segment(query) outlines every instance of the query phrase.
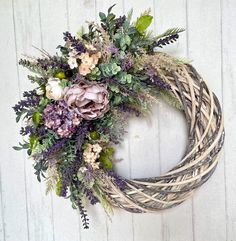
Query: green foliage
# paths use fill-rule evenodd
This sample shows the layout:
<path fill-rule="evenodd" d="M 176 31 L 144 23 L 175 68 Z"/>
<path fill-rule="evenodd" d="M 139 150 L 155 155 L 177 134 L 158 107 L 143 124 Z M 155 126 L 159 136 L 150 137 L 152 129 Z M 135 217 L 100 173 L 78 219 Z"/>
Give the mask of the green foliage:
<path fill-rule="evenodd" d="M 99 66 L 103 76 L 106 77 L 111 77 L 117 74 L 121 69 L 122 68 L 115 63 L 109 63 L 107 64 L 100 64 Z"/>
<path fill-rule="evenodd" d="M 103 154 L 102 154 L 99 159 L 99 160 L 107 170 L 111 170 L 113 167 L 113 165 L 111 161 L 107 155 Z"/>
<path fill-rule="evenodd" d="M 37 136 L 31 134 L 29 138 L 29 147 L 31 150 L 32 151 L 37 147 L 39 140 Z"/>
<path fill-rule="evenodd" d="M 137 29 L 140 34 L 141 32 L 141 34 L 145 32 L 145 31 L 150 25 L 153 19 L 153 16 L 149 15 L 144 15 L 140 17 L 137 20 L 136 25 L 135 23 L 135 28 Z"/>
<path fill-rule="evenodd" d="M 36 127 L 40 124 L 41 120 L 41 113 L 37 111 L 33 113 L 35 114 L 32 115 L 32 120 Z"/>
<path fill-rule="evenodd" d="M 98 67 L 94 67 L 96 68 L 93 68 L 88 76 L 89 79 L 94 81 L 95 80 L 100 80 L 101 78 L 101 72 L 99 68 Z"/>
<path fill-rule="evenodd" d="M 182 103 L 180 103 L 180 101 L 176 98 L 172 92 L 165 90 L 160 90 L 160 95 L 164 101 L 175 108 L 182 110 L 183 108 Z"/>
<path fill-rule="evenodd" d="M 60 86 L 63 88 L 67 87 L 71 85 L 71 81 L 70 83 L 67 79 L 62 79 L 60 82 Z"/>
<path fill-rule="evenodd" d="M 32 155 L 39 154 L 47 151 L 56 141 L 57 140 L 59 139 L 58 135 L 54 132 L 50 130 L 49 129 L 45 137 L 38 142 L 36 147 L 32 150 Z"/>
<path fill-rule="evenodd" d="M 37 179 L 40 183 L 41 181 L 41 177 L 45 178 L 45 174 L 43 174 L 47 171 L 47 167 L 48 168 L 45 160 L 42 159 L 38 161 L 34 164 L 35 173 L 34 173 L 37 177 Z"/>
<path fill-rule="evenodd" d="M 132 75 L 130 74 L 125 73 L 127 72 L 120 72 L 117 77 L 118 81 L 122 84 L 131 84 L 132 80 Z"/>
<path fill-rule="evenodd" d="M 114 35 L 115 45 L 121 49 L 123 51 L 125 51 L 128 46 L 130 46 L 131 42 L 131 38 L 128 34 L 124 34 L 121 32 L 119 32 Z"/>
<path fill-rule="evenodd" d="M 24 143 L 20 143 L 19 141 L 19 146 L 13 146 L 13 149 L 17 151 L 25 149 L 29 149 L 29 143 L 25 141 Z"/>

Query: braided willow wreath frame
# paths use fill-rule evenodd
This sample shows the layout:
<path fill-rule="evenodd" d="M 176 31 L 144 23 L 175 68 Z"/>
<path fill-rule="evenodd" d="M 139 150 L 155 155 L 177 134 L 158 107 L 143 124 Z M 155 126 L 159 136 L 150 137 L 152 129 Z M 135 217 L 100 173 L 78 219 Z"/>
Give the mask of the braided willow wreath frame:
<path fill-rule="evenodd" d="M 217 165 L 217 158 L 224 141 L 224 126 L 221 108 L 217 98 L 194 68 L 187 62 L 160 51 L 165 45 L 175 42 L 184 30 L 180 28 L 172 28 L 155 37 L 147 31 L 153 17 L 146 11 L 132 24 L 131 19 L 131 12 L 126 16 L 117 17 L 111 12 L 113 6 L 108 9 L 108 14 L 100 13 L 101 24 L 89 23 L 88 32 L 82 32 L 75 36 L 68 32 L 63 33 L 65 44 L 57 46 L 60 52 L 52 56 L 44 50 L 40 50 L 43 56 L 41 58 L 27 57 L 18 61 L 22 66 L 27 68 L 36 75 L 29 75 L 28 79 L 36 85 L 34 89 L 23 93 L 24 98 L 13 107 L 17 122 L 22 118 L 26 124 L 21 129 L 20 134 L 24 136 L 24 142 L 13 148 L 17 150 L 26 149 L 29 156 L 33 161 L 36 176 L 40 182 L 43 178 L 46 183 L 46 193 L 54 190 L 58 196 L 70 199 L 73 208 L 79 209 L 84 228 L 88 228 L 89 222 L 85 208 L 86 203 L 94 204 L 100 203 L 108 214 L 112 212 L 112 206 L 118 207 L 130 212 L 152 212 L 176 206 L 191 196 L 195 190 L 207 181 L 213 173 Z M 168 172 L 158 177 L 128 180 L 117 175 L 113 165 L 116 161 L 114 154 L 116 145 L 120 144 L 124 135 L 128 120 L 132 116 L 144 116 L 150 113 L 150 108 L 161 96 L 172 105 L 184 111 L 188 127 L 188 145 L 184 156 L 180 162 Z"/>
<path fill-rule="evenodd" d="M 185 155 L 178 164 L 165 174 L 158 177 L 135 179 L 131 180 L 125 179 L 127 186 L 126 190 L 120 191 L 109 177 L 106 180 L 107 185 L 105 191 L 111 200 L 113 205 L 131 212 L 137 213 L 146 212 L 153 212 L 177 206 L 190 197 L 191 197 L 195 190 L 205 183 L 211 176 L 215 170 L 218 163 L 218 156 L 224 141 L 224 124 L 221 107 L 217 97 L 208 87 L 202 78 L 197 72 L 194 67 L 188 64 L 179 69 L 175 72 L 171 72 L 167 77 L 169 81 L 173 93 L 183 105 L 186 119 L 188 126 L 188 144 Z"/>

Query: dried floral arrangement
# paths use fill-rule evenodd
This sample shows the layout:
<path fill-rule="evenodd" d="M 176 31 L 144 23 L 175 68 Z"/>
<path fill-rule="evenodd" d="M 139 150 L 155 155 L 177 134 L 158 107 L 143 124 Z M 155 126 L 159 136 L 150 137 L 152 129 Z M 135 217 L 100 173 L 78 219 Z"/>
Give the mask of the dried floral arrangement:
<path fill-rule="evenodd" d="M 28 154 L 33 161 L 36 176 L 39 181 L 43 178 L 48 186 L 46 192 L 54 190 L 58 196 L 69 198 L 73 208 L 79 209 L 84 228 L 88 228 L 88 218 L 84 205 L 88 202 L 92 204 L 100 203 L 109 214 L 114 206 L 119 207 L 131 212 L 150 212 L 172 207 L 181 203 L 186 199 L 211 176 L 217 165 L 217 156 L 223 144 L 224 136 L 224 129 L 221 108 L 217 98 L 209 89 L 198 73 L 191 65 L 160 51 L 162 47 L 176 41 L 183 29 L 179 28 L 169 29 L 161 35 L 155 36 L 147 30 L 153 19 L 149 11 L 145 11 L 136 21 L 131 22 L 132 10 L 125 16 L 116 17 L 112 10 L 113 6 L 108 9 L 108 14 L 100 13 L 101 24 L 89 23 L 87 32 L 82 31 L 75 37 L 68 32 L 63 33 L 65 44 L 58 46 L 59 53 L 52 56 L 42 49 L 42 57 L 21 59 L 19 64 L 29 69 L 34 75 L 28 75 L 28 79 L 37 86 L 33 90 L 24 92 L 23 99 L 13 107 L 16 114 L 16 122 L 23 118 L 24 124 L 20 131 L 25 140 L 13 149 L 19 150 L 26 149 Z M 119 176 L 114 169 L 114 156 L 115 148 L 122 140 L 128 119 L 133 115 L 138 117 L 148 114 L 152 104 L 160 97 L 185 113 L 186 119 L 189 126 L 189 142 L 183 159 L 170 171 L 158 177 L 128 180 Z"/>

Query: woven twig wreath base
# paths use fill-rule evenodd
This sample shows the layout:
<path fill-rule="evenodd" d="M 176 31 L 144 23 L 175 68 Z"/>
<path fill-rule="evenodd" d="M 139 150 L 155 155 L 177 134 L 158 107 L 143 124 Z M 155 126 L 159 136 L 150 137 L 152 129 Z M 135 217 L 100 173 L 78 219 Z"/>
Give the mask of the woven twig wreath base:
<path fill-rule="evenodd" d="M 171 86 L 173 94 L 182 102 L 189 130 L 188 144 L 185 155 L 177 165 L 165 174 L 158 177 L 137 179 L 132 180 L 124 179 L 127 185 L 126 189 L 122 191 L 115 185 L 111 179 L 107 177 L 105 181 L 106 185 L 104 191 L 111 202 L 115 206 L 126 210 L 130 212 L 152 212 L 173 207 L 178 205 L 190 197 L 194 192 L 198 188 L 206 182 L 211 176 L 215 170 L 218 162 L 217 158 L 224 141 L 224 128 L 221 108 L 218 100 L 216 96 L 207 86 L 195 69 L 190 65 L 183 65 L 175 71 L 170 73 L 166 76 Z"/>

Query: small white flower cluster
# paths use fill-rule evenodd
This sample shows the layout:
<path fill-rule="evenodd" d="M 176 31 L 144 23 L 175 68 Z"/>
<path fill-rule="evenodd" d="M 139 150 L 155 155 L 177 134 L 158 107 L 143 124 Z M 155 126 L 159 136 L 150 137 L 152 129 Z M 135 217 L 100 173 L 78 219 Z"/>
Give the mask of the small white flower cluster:
<path fill-rule="evenodd" d="M 86 148 L 83 153 L 84 160 L 85 162 L 90 164 L 93 168 L 94 169 L 99 169 L 99 162 L 96 162 L 96 161 L 100 156 L 101 150 L 102 152 L 102 147 L 98 144 L 88 144 L 86 147 Z"/>

